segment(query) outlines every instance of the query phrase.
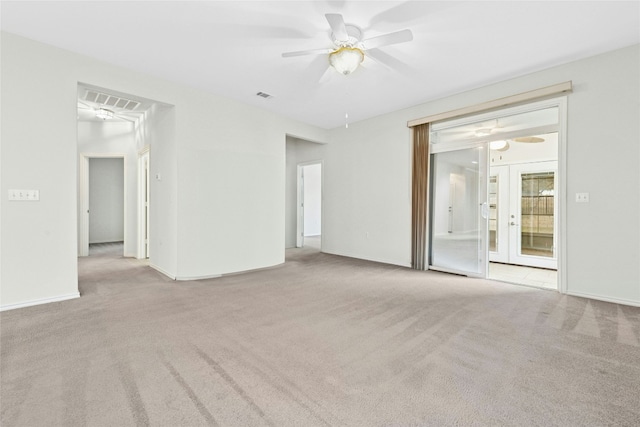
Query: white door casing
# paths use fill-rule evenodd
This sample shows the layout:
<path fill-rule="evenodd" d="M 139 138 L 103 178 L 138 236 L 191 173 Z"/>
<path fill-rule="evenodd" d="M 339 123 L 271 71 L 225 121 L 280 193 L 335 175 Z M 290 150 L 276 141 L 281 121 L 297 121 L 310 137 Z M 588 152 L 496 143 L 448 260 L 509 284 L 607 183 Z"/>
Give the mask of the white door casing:
<path fill-rule="evenodd" d="M 297 167 L 297 202 L 296 200 L 297 211 L 296 218 L 297 216 L 296 227 L 296 247 L 304 247 L 304 165 L 300 164 Z"/>
<path fill-rule="evenodd" d="M 149 180 L 150 158 L 150 150 L 149 146 L 145 146 L 138 154 L 138 229 L 137 259 L 142 259 L 149 258 L 149 215 L 150 201 L 149 197 L 151 181 Z"/>

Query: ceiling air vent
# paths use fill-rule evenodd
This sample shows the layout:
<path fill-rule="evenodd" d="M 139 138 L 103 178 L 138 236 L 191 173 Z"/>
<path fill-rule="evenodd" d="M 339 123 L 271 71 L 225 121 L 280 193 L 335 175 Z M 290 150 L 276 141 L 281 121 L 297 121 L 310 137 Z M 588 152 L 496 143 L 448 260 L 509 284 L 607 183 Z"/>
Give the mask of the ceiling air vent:
<path fill-rule="evenodd" d="M 97 92 L 91 90 L 87 90 L 84 99 L 88 101 L 100 104 L 127 110 L 132 111 L 136 109 L 140 104 L 140 102 L 135 101 L 120 97 L 108 94 Z"/>
<path fill-rule="evenodd" d="M 85 96 L 85 100 L 93 102 L 95 102 L 98 96 L 98 93 L 91 91 L 87 91 L 86 95 Z"/>
<path fill-rule="evenodd" d="M 137 108 L 140 104 L 139 102 L 133 101 L 129 101 L 125 106 L 124 108 L 128 110 L 133 110 Z"/>
<path fill-rule="evenodd" d="M 257 92 L 256 95 L 263 98 L 268 99 L 273 97 L 273 96 L 267 93 L 263 92 Z"/>

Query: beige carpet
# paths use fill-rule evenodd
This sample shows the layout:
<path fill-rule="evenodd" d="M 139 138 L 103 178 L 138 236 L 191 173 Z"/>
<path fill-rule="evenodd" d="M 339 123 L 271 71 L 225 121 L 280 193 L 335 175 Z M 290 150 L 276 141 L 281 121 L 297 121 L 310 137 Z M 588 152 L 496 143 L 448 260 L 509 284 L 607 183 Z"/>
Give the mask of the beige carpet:
<path fill-rule="evenodd" d="M 195 282 L 172 282 L 140 262 L 103 253 L 80 260 L 81 299 L 1 313 L 1 426 L 262 426 L 448 426 L 452 425 L 573 426 L 638 426 L 640 421 L 640 309 L 564 296 L 554 292 L 430 272 L 423 272 L 318 253 L 310 249 L 289 249 L 287 264 L 264 271 Z"/>

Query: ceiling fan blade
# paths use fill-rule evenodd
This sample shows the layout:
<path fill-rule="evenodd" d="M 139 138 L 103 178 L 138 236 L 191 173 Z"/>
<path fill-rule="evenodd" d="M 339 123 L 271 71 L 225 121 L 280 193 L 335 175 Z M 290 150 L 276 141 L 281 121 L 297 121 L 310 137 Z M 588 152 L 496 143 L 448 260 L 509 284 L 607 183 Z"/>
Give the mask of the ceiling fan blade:
<path fill-rule="evenodd" d="M 134 119 L 127 117 L 123 115 L 117 115 L 113 118 L 115 118 L 119 120 L 128 122 L 133 123 L 137 122 L 136 121 L 136 119 Z"/>
<path fill-rule="evenodd" d="M 363 41 L 363 45 L 365 50 L 377 48 L 384 46 L 406 42 L 413 40 L 413 35 L 410 29 L 403 30 L 378 36 L 368 39 Z"/>
<path fill-rule="evenodd" d="M 286 52 L 282 54 L 282 57 L 293 57 L 307 55 L 322 54 L 326 54 L 331 53 L 334 49 L 325 48 L 323 49 L 316 49 L 300 51 Z"/>
<path fill-rule="evenodd" d="M 513 138 L 513 141 L 517 142 L 528 143 L 538 143 L 543 142 L 546 140 L 545 139 L 538 137 L 516 137 L 518 138 Z"/>
<path fill-rule="evenodd" d="M 405 63 L 392 56 L 381 50 L 368 50 L 366 53 L 366 57 L 370 58 L 374 61 L 381 65 L 388 70 L 395 71 L 401 73 L 405 75 L 411 75 L 412 71 L 410 67 Z"/>
<path fill-rule="evenodd" d="M 349 41 L 349 37 L 342 15 L 338 14 L 324 14 L 332 30 L 335 39 L 340 42 L 345 42 Z"/>
<path fill-rule="evenodd" d="M 319 84 L 323 84 L 327 83 L 331 80 L 335 73 L 335 69 L 334 71 L 331 66 L 328 66 L 318 82 Z"/>
<path fill-rule="evenodd" d="M 89 104 L 80 100 L 78 100 L 78 108 L 81 108 L 81 106 L 85 107 L 87 109 L 93 109 L 93 107 Z"/>
<path fill-rule="evenodd" d="M 377 64 L 378 64 L 383 68 L 388 71 L 392 70 L 392 66 L 388 63 L 385 57 L 380 55 L 381 51 L 377 51 L 373 50 L 374 51 L 368 51 L 366 54 L 365 58 L 369 58 L 370 59 Z M 364 64 L 364 62 L 362 66 L 366 65 Z"/>

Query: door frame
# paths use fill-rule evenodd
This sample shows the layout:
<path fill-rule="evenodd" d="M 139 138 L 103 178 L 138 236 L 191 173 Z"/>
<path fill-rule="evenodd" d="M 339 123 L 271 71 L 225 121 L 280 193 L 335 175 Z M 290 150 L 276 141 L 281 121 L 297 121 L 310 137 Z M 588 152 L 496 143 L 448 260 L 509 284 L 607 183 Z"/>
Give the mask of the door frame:
<path fill-rule="evenodd" d="M 321 185 L 320 197 L 321 201 L 321 230 L 324 230 L 324 167 L 322 159 L 297 163 L 297 180 L 296 203 L 296 247 L 300 248 L 304 246 L 304 167 L 318 164 L 320 165 Z M 321 248 L 322 246 L 322 236 L 321 238 Z"/>
<path fill-rule="evenodd" d="M 80 153 L 79 164 L 78 186 L 79 196 L 78 229 L 78 256 L 89 256 L 89 177 L 90 159 L 103 158 L 123 158 L 124 187 L 123 189 L 124 205 L 124 209 L 123 213 L 124 221 L 124 247 L 126 247 L 128 226 L 127 214 L 127 186 L 128 182 L 127 171 L 127 155 L 124 153 Z"/>
<path fill-rule="evenodd" d="M 150 238 L 149 231 L 149 214 L 150 202 L 149 198 L 151 185 L 150 176 L 150 146 L 147 145 L 138 151 L 138 195 L 137 199 L 138 207 L 137 215 L 138 219 L 137 254 L 136 259 L 143 259 L 149 258 L 149 242 Z"/>
<path fill-rule="evenodd" d="M 567 293 L 567 272 L 566 268 L 567 252 L 567 175 L 567 95 L 551 98 L 488 112 L 475 114 L 467 117 L 441 121 L 452 127 L 488 119 L 500 118 L 506 115 L 517 114 L 553 107 L 558 107 L 558 125 L 531 129 L 526 132 L 534 131 L 538 133 L 558 132 L 558 153 L 557 157 L 558 167 L 557 173 L 558 177 L 558 197 L 557 201 L 558 221 L 557 259 L 558 289 L 559 293 Z M 446 151 L 455 147 L 460 148 L 472 146 L 474 142 L 466 141 L 461 141 L 448 146 L 452 148 L 438 147 L 438 144 L 430 144 L 430 153 Z M 518 135 L 502 135 L 503 138 L 510 138 Z M 488 187 L 489 179 L 488 173 L 486 181 Z M 488 252 L 485 261 L 489 262 Z M 487 228 L 487 240 L 488 238 L 488 226 Z"/>

